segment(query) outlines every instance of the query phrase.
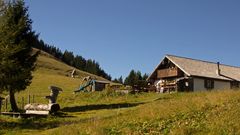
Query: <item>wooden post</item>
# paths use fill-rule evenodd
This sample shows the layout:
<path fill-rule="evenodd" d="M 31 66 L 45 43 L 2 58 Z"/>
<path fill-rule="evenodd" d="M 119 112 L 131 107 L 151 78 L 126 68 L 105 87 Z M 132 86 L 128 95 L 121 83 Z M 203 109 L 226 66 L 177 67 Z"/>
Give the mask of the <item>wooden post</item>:
<path fill-rule="evenodd" d="M 8 106 L 8 98 L 6 98 L 5 101 L 5 112 L 7 112 Z"/>
<path fill-rule="evenodd" d="M 32 99 L 32 103 L 34 103 L 34 101 L 35 95 L 33 95 Z"/>
<path fill-rule="evenodd" d="M 1 114 L 2 102 L 4 98 L 0 97 L 0 114 Z"/>
<path fill-rule="evenodd" d="M 30 93 L 28 96 L 28 103 L 29 105 L 31 101 L 30 100 L 31 96 L 30 98 Z"/>
<path fill-rule="evenodd" d="M 22 97 L 22 109 L 24 109 L 24 97 Z"/>

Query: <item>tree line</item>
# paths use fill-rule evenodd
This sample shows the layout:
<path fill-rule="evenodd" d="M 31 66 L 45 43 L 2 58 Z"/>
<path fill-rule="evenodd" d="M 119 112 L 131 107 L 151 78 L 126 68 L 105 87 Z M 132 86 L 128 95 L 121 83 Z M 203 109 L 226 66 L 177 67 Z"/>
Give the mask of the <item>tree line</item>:
<path fill-rule="evenodd" d="M 120 83 L 126 85 L 133 86 L 131 87 L 143 88 L 147 87 L 147 80 L 148 76 L 145 72 L 145 74 L 143 74 L 139 71 L 131 70 L 129 74 L 125 79 L 124 82 L 122 76 L 113 80 L 113 82 Z"/>
<path fill-rule="evenodd" d="M 63 52 L 58 48 L 52 45 L 47 45 L 49 44 L 44 43 L 44 41 L 40 39 L 39 41 L 38 37 L 33 45 L 33 47 L 44 51 L 52 55 L 65 63 L 78 69 L 81 70 L 97 75 L 107 79 L 110 80 L 112 79 L 110 75 L 105 72 L 101 67 L 99 63 L 94 60 L 90 59 L 86 59 L 80 55 L 74 55 L 74 53 L 70 51 L 66 50 Z"/>

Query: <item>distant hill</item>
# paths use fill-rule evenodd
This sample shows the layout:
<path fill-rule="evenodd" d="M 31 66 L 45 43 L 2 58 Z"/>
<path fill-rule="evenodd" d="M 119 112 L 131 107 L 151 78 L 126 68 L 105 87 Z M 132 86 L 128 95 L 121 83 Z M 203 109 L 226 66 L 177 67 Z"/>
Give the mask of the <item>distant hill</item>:
<path fill-rule="evenodd" d="M 93 77 L 99 80 L 101 80 L 108 81 L 108 80 L 104 78 L 87 72 L 80 70 L 79 70 L 75 68 L 64 63 L 50 54 L 43 51 L 40 51 L 40 54 L 37 60 L 37 65 L 36 70 L 40 70 L 39 71 L 51 74 L 55 74 L 65 76 L 70 76 L 70 75 L 74 68 L 75 69 L 76 69 L 76 78 L 80 78 L 80 79 L 84 77 L 89 76 Z M 39 51 L 38 49 L 34 49 L 34 51 Z"/>
<path fill-rule="evenodd" d="M 82 55 L 77 55 L 70 51 L 66 50 L 63 52 L 58 48 L 52 45 L 50 45 L 46 44 L 43 40 L 38 39 L 38 37 L 37 36 L 33 44 L 33 48 L 36 48 L 46 52 L 50 54 L 56 58 L 67 64 L 80 70 L 85 71 L 89 73 L 97 75 L 109 80 L 112 80 L 112 77 L 103 69 L 102 68 L 98 62 L 92 59 L 87 59 L 81 56 Z"/>
<path fill-rule="evenodd" d="M 50 94 L 50 90 L 47 88 L 52 85 L 57 86 L 63 89 L 63 93 L 61 95 L 59 100 L 62 100 L 66 98 L 66 97 L 69 98 L 74 96 L 73 91 L 79 88 L 79 86 L 84 84 L 83 80 L 81 80 L 85 77 L 90 76 L 97 79 L 97 80 L 108 81 L 107 79 L 76 69 L 77 77 L 73 78 L 70 77 L 70 74 L 74 68 L 62 62 L 53 56 L 43 51 L 40 51 L 40 55 L 38 57 L 36 64 L 36 68 L 34 72 L 33 71 L 33 76 L 32 83 L 27 88 L 27 89 L 16 94 L 16 98 L 19 105 L 21 104 L 21 97 L 25 97 L 25 103 L 29 93 L 31 96 L 31 102 L 33 101 L 32 97 L 34 94 L 35 98 L 34 100 L 38 102 L 39 103 L 47 103 L 47 101 L 44 97 Z M 5 94 L 5 96 L 9 93 L 3 93 L 3 97 Z M 109 80 L 110 84 L 114 84 L 116 83 L 112 83 Z M 38 49 L 34 49 L 35 52 Z"/>

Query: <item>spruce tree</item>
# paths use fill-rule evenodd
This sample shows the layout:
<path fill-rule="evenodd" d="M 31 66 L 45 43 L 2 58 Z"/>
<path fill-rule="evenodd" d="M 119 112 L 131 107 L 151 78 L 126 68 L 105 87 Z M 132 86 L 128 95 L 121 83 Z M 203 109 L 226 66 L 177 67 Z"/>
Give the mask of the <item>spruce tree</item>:
<path fill-rule="evenodd" d="M 123 80 L 122 75 L 118 80 L 119 83 L 123 84 Z"/>
<path fill-rule="evenodd" d="M 135 70 L 131 70 L 131 71 L 127 77 L 126 78 L 124 82 L 125 85 L 129 85 L 133 87 L 136 86 L 139 88 L 142 88 L 147 87 L 147 83 L 146 78 L 147 80 L 148 76 L 149 75 L 145 74 L 142 76 L 141 72 L 139 71 L 136 72 Z"/>
<path fill-rule="evenodd" d="M 9 92 L 10 101 L 11 107 L 14 112 L 18 111 L 18 109 L 15 98 L 15 93 L 25 89 L 31 83 L 32 75 L 32 71 L 34 70 L 36 58 L 38 53 L 33 54 L 32 49 L 32 45 L 36 39 L 35 34 L 32 30 L 31 26 L 32 22 L 29 18 L 28 9 L 24 6 L 24 2 L 21 0 L 11 2 L 7 4 L 5 9 L 2 15 L 2 23 L 0 26 L 0 90 Z"/>
<path fill-rule="evenodd" d="M 0 0 L 0 14 L 1 16 L 4 10 L 5 4 L 4 6 L 4 1 L 2 0 Z"/>
<path fill-rule="evenodd" d="M 73 52 L 70 52 L 66 50 L 65 51 L 63 55 L 63 61 L 68 64 L 68 65 L 73 66 L 74 60 L 74 56 Z"/>
<path fill-rule="evenodd" d="M 138 78 L 137 77 L 137 73 L 133 70 L 131 70 L 129 74 L 126 78 L 124 83 L 126 84 L 124 85 L 129 85 L 133 87 L 133 86 L 137 84 Z"/>
<path fill-rule="evenodd" d="M 5 6 L 3 0 L 0 0 L 0 25 L 1 25 L 3 21 L 2 20 L 2 16 L 4 12 L 5 8 Z"/>

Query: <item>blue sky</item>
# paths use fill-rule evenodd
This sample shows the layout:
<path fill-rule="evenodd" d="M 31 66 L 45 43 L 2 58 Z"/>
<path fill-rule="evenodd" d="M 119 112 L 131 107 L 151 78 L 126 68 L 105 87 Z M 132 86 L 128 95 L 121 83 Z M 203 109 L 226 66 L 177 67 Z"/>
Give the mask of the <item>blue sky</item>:
<path fill-rule="evenodd" d="M 54 45 L 64 51 L 66 49 L 87 58 L 94 59 L 99 62 L 102 68 L 113 77 L 127 76 L 131 69 L 139 70 L 144 73 L 151 73 L 155 67 L 166 54 L 171 54 L 199 59 L 222 63 L 231 65 L 240 66 L 239 60 L 240 56 L 240 0 L 71 0 L 67 1 L 55 0 L 25 0 L 26 4 L 29 8 L 30 17 L 33 21 L 33 29 L 40 34 L 40 36 L 46 43 Z"/>

